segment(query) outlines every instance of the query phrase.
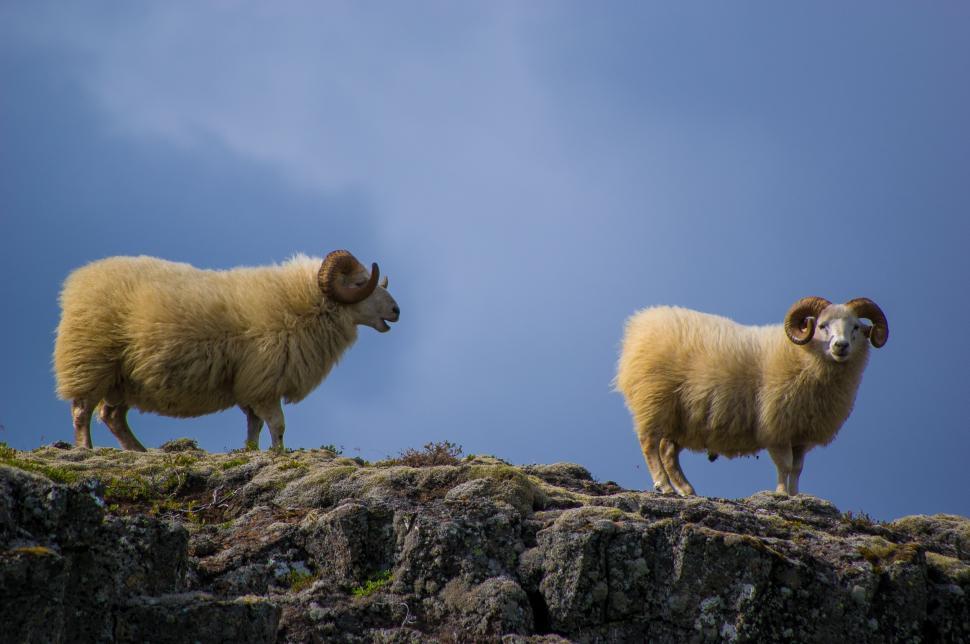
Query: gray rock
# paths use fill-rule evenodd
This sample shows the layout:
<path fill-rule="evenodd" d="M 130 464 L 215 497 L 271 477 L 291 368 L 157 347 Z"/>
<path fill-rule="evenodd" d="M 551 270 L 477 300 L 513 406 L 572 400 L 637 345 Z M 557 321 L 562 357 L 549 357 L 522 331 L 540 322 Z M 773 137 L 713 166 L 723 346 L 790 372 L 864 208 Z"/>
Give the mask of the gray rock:
<path fill-rule="evenodd" d="M 491 457 L 472 457 L 458 464 L 431 467 L 371 466 L 321 450 L 274 453 L 207 454 L 183 440 L 174 451 L 65 450 L 49 447 L 8 457 L 22 468 L 0 467 L 0 642 L 154 641 L 421 642 L 487 641 L 532 642 L 970 641 L 970 519 L 949 515 L 906 517 L 886 524 L 841 512 L 829 502 L 811 496 L 781 497 L 762 492 L 746 499 L 684 498 L 631 491 L 595 481 L 583 467 L 566 463 L 515 467 Z M 65 486 L 22 469 L 51 473 L 77 483 Z"/>

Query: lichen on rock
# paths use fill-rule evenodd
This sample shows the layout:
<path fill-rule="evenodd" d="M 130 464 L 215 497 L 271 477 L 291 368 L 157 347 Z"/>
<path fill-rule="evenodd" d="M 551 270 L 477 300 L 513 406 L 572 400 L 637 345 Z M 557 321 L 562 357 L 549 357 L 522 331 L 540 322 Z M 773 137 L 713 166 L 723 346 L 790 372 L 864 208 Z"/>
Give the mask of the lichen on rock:
<path fill-rule="evenodd" d="M 0 612 L 3 641 L 398 642 L 509 641 L 513 642 L 680 641 L 968 641 L 970 632 L 970 519 L 951 515 L 905 517 L 886 524 L 840 511 L 827 501 L 808 496 L 787 498 L 761 492 L 746 499 L 682 498 L 628 490 L 596 481 L 584 467 L 567 463 L 515 466 L 493 457 L 471 456 L 418 468 L 391 461 L 372 465 L 325 450 L 208 454 L 186 439 L 144 453 L 47 447 L 24 453 L 6 447 L 0 455 Z"/>

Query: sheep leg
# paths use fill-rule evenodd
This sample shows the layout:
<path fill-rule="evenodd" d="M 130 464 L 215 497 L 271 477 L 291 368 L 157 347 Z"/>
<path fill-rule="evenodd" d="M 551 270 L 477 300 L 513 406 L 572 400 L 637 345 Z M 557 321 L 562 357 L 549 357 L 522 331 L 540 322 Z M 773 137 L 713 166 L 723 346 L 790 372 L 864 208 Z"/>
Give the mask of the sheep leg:
<path fill-rule="evenodd" d="M 280 400 L 277 400 L 270 403 L 253 406 L 253 410 L 257 416 L 265 421 L 268 426 L 272 441 L 271 448 L 275 450 L 280 450 L 284 449 L 283 440 L 283 435 L 285 431 L 285 421 Z"/>
<path fill-rule="evenodd" d="M 652 434 L 646 430 L 642 429 L 638 432 L 643 454 L 647 465 L 654 483 L 654 489 L 659 492 L 664 493 L 670 493 L 674 491 L 663 464 L 660 453 L 661 438 Z"/>
<path fill-rule="evenodd" d="M 795 495 L 799 494 L 799 480 L 803 467 L 805 454 L 808 450 L 806 446 L 801 445 L 797 446 L 792 445 L 792 467 L 789 476 L 788 490 L 791 495 Z"/>
<path fill-rule="evenodd" d="M 95 404 L 89 400 L 81 399 L 74 399 L 72 402 L 72 416 L 74 428 L 75 442 L 76 447 L 92 449 L 92 443 L 90 429 L 90 423 Z"/>
<path fill-rule="evenodd" d="M 681 448 L 678 444 L 668 438 L 663 438 L 660 442 L 660 454 L 662 464 L 673 486 L 681 496 L 691 496 L 695 494 L 694 489 L 688 481 L 681 468 L 679 461 L 679 455 Z"/>
<path fill-rule="evenodd" d="M 259 438 L 263 425 L 263 420 L 255 413 L 251 407 L 240 405 L 240 407 L 247 417 L 247 428 L 246 449 L 259 450 Z"/>
<path fill-rule="evenodd" d="M 777 470 L 777 479 L 776 494 L 789 495 L 789 477 L 793 467 L 793 451 L 791 445 L 768 447 L 769 454 L 774 462 Z"/>
<path fill-rule="evenodd" d="M 145 448 L 134 435 L 127 423 L 126 416 L 129 406 L 122 404 L 110 405 L 106 402 L 102 405 L 100 415 L 102 420 L 114 435 L 123 449 L 137 451 L 146 452 Z"/>

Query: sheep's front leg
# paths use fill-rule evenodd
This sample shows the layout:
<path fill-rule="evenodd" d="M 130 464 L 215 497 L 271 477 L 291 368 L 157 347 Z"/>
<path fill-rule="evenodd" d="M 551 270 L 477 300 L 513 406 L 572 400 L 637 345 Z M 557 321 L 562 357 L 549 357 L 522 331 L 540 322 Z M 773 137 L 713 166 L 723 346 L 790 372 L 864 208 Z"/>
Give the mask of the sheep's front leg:
<path fill-rule="evenodd" d="M 285 429 L 285 422 L 280 399 L 269 403 L 257 405 L 253 405 L 253 410 L 258 417 L 265 421 L 269 428 L 272 442 L 271 449 L 280 450 L 284 449 L 283 440 L 283 436 Z"/>
<path fill-rule="evenodd" d="M 258 416 L 250 406 L 240 405 L 240 407 L 247 417 L 247 436 L 245 445 L 246 449 L 255 450 L 259 450 L 259 438 L 263 424 L 263 419 Z"/>
<path fill-rule="evenodd" d="M 95 404 L 90 401 L 82 399 L 76 399 L 72 401 L 72 417 L 73 421 L 76 447 L 91 449 L 92 445 L 90 430 L 90 423 Z"/>
<path fill-rule="evenodd" d="M 808 450 L 807 446 L 799 445 L 797 446 L 793 445 L 791 449 L 792 453 L 792 467 L 789 476 L 788 488 L 791 495 L 795 495 L 799 494 L 799 480 L 803 467 L 805 454 Z"/>
<path fill-rule="evenodd" d="M 790 494 L 789 487 L 789 477 L 793 467 L 793 451 L 791 445 L 782 446 L 768 447 L 769 453 L 777 469 L 777 480 L 776 493 L 786 495 Z"/>

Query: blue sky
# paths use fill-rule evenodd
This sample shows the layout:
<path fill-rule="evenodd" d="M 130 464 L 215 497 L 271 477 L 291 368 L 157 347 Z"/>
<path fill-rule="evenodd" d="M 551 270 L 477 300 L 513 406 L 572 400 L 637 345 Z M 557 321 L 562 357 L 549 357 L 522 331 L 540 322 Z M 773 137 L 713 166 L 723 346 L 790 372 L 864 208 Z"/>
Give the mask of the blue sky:
<path fill-rule="evenodd" d="M 443 439 L 517 463 L 573 461 L 628 488 L 648 489 L 650 480 L 621 397 L 610 390 L 624 319 L 644 305 L 678 304 L 756 324 L 779 322 L 792 301 L 813 293 L 837 301 L 871 296 L 889 315 L 891 341 L 872 356 L 852 415 L 833 444 L 808 453 L 801 489 L 881 519 L 916 513 L 970 513 L 967 469 L 970 336 L 966 335 L 970 193 L 970 11 L 964 3 L 652 3 L 648 2 L 304 3 L 1 3 L 0 10 L 0 299 L 6 306 L 0 321 L 0 439 L 21 450 L 72 437 L 69 405 L 55 398 L 50 363 L 60 284 L 73 267 L 114 254 L 150 254 L 212 268 L 279 262 L 299 251 L 319 255 L 344 246 L 388 274 L 403 317 L 388 335 L 362 328 L 360 340 L 316 393 L 286 410 L 288 447 L 334 445 L 371 460 Z M 246 426 L 241 411 L 180 421 L 132 411 L 129 422 L 147 446 L 189 435 L 210 451 L 241 447 Z M 683 468 L 701 495 L 739 497 L 774 486 L 774 469 L 768 457 L 716 461 L 685 453 Z M 116 445 L 105 426 L 94 424 L 95 444 Z"/>

